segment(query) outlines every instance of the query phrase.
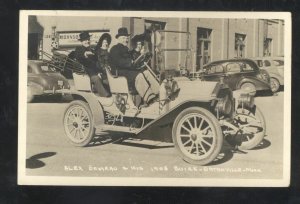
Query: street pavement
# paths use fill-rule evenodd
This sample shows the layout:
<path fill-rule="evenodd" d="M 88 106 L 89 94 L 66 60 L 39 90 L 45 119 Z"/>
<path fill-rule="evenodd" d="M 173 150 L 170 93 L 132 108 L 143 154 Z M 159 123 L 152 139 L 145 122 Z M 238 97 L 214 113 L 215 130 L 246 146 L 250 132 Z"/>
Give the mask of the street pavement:
<path fill-rule="evenodd" d="M 282 178 L 283 168 L 283 92 L 279 92 L 278 95 L 256 97 L 255 101 L 262 111 L 265 117 L 267 125 L 267 129 L 266 136 L 261 145 L 255 149 L 242 152 L 235 152 L 229 145 L 225 143 L 217 160 L 206 166 L 200 166 L 192 165 L 182 160 L 172 143 L 151 140 L 148 138 L 161 138 L 170 135 L 168 127 L 160 127 L 140 137 L 147 139 L 132 138 L 128 138 L 122 141 L 123 134 L 104 135 L 96 139 L 96 143 L 88 147 L 76 147 L 70 144 L 64 133 L 62 121 L 64 112 L 69 103 L 65 102 L 45 102 L 45 100 L 41 99 L 33 103 L 28 104 L 26 150 L 26 175 L 35 176 L 82 176 L 91 177 L 95 176 L 100 177 L 158 177 L 175 178 L 179 177 L 194 178 L 237 178 L 278 179 Z"/>

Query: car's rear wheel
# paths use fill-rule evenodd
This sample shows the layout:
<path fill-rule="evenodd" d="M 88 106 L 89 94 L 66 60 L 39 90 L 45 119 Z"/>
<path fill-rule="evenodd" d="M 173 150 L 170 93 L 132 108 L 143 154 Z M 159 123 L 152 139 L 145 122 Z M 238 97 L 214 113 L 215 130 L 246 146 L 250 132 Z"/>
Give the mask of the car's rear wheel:
<path fill-rule="evenodd" d="M 29 103 L 33 101 L 34 97 L 34 96 L 30 87 L 28 87 L 27 90 L 27 103 Z"/>
<path fill-rule="evenodd" d="M 244 91 L 248 93 L 253 96 L 256 94 L 256 89 L 254 84 L 249 82 L 245 82 L 247 83 L 243 83 L 240 88 Z"/>
<path fill-rule="evenodd" d="M 173 141 L 182 158 L 186 161 L 193 164 L 201 165 L 205 165 L 213 161 L 218 155 L 221 149 L 223 142 L 223 137 L 222 133 L 221 128 L 215 116 L 207 110 L 202 108 L 196 107 L 193 107 L 186 109 L 179 114 L 175 120 L 172 130 Z"/>
<path fill-rule="evenodd" d="M 240 129 L 240 131 L 236 134 L 235 138 L 237 139 L 237 146 L 241 149 L 247 150 L 255 147 L 261 143 L 265 135 L 266 131 L 266 125 L 264 117 L 262 113 L 259 108 L 256 106 L 251 110 L 239 108 L 236 111 L 236 115 L 234 119 L 237 123 Z"/>
<path fill-rule="evenodd" d="M 92 113 L 87 103 L 77 100 L 78 101 L 73 101 L 66 110 L 65 112 L 63 121 L 65 133 L 71 143 L 76 146 L 85 146 L 89 144 L 93 138 L 95 131 Z"/>
<path fill-rule="evenodd" d="M 280 87 L 280 85 L 279 81 L 275 78 L 271 77 L 270 79 L 271 91 L 274 93 L 278 91 Z"/>

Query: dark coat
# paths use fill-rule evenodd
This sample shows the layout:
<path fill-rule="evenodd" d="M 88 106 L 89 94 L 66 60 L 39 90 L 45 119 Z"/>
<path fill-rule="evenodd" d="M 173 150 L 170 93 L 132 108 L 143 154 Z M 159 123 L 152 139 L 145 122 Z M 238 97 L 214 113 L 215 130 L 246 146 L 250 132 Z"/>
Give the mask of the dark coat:
<path fill-rule="evenodd" d="M 131 55 L 131 57 L 134 61 L 135 60 L 141 55 L 141 52 L 139 51 L 137 51 L 134 49 L 130 51 Z"/>
<path fill-rule="evenodd" d="M 113 69 L 122 70 L 130 70 L 134 69 L 134 66 L 132 64 L 132 60 L 131 55 L 129 51 L 129 48 L 119 43 L 118 44 L 113 46 L 110 51 L 110 59 L 109 57 L 110 64 Z"/>
<path fill-rule="evenodd" d="M 97 75 L 99 72 L 96 62 L 97 62 L 97 58 L 96 55 L 90 55 L 86 58 L 84 55 L 85 52 L 87 51 L 91 51 L 93 50 L 89 47 L 79 46 L 81 47 L 76 47 L 75 52 L 75 57 L 79 63 L 80 63 L 85 67 L 86 71 L 89 76 Z"/>
<path fill-rule="evenodd" d="M 108 50 L 105 50 L 101 48 L 99 48 L 96 52 L 98 62 L 98 66 L 100 73 L 105 75 L 106 74 L 105 67 L 109 65 L 109 54 Z"/>

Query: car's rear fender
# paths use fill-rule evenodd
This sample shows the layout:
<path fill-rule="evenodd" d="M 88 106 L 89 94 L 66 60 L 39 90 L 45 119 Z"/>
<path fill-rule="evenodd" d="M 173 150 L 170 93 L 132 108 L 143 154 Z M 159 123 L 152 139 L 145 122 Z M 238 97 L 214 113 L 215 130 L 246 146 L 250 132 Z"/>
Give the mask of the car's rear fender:
<path fill-rule="evenodd" d="M 137 132 L 135 133 L 137 134 L 141 133 L 145 131 L 149 128 L 155 126 L 164 126 L 170 124 L 172 124 L 176 118 L 179 114 L 181 112 L 185 109 L 191 107 L 201 107 L 211 111 L 212 103 L 214 101 L 199 101 L 193 100 L 195 101 L 186 101 L 179 104 L 170 110 L 166 113 L 160 116 L 149 123 L 143 128 L 141 129 Z"/>
<path fill-rule="evenodd" d="M 101 105 L 95 96 L 89 92 L 82 92 L 77 91 L 69 93 L 72 95 L 73 100 L 81 100 L 87 103 L 89 106 L 91 110 L 93 117 L 95 127 L 96 126 L 103 124 L 104 124 L 104 113 L 103 109 Z"/>

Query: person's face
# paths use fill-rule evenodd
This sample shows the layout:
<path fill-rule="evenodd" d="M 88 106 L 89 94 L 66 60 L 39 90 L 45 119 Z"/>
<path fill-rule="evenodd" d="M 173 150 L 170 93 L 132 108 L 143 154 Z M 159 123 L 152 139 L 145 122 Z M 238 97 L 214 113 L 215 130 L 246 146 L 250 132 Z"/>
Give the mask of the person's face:
<path fill-rule="evenodd" d="M 86 39 L 86 40 L 81 41 L 82 45 L 85 47 L 89 47 L 90 45 L 90 39 Z"/>
<path fill-rule="evenodd" d="M 128 46 L 129 38 L 128 36 L 121 36 L 117 39 L 119 39 L 119 42 L 125 46 Z"/>
<path fill-rule="evenodd" d="M 109 47 L 108 42 L 105 38 L 102 42 L 101 48 L 104 49 L 108 49 L 108 45 Z"/>
<path fill-rule="evenodd" d="M 137 42 L 136 45 L 136 49 L 137 51 L 141 51 L 142 47 L 142 42 Z"/>

